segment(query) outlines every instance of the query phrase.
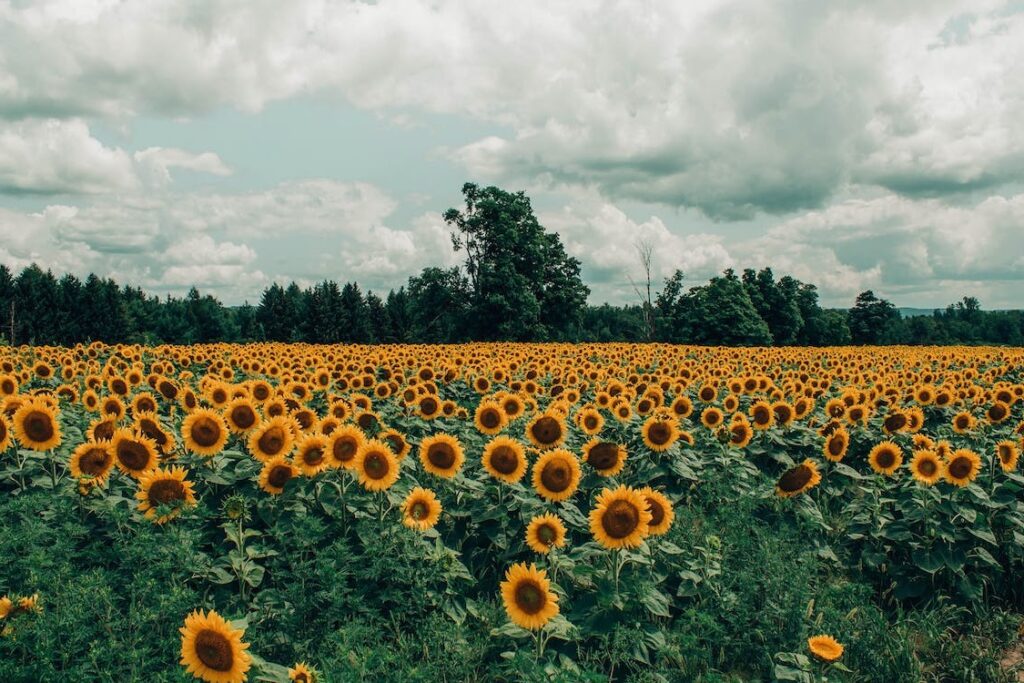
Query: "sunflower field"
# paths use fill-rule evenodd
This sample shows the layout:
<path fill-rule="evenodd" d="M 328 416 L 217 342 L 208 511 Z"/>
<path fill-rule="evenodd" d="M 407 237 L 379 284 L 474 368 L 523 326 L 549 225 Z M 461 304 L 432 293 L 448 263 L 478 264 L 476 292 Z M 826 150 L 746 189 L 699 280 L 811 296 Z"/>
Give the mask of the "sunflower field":
<path fill-rule="evenodd" d="M 0 681 L 749 681 L 1014 681 L 1024 657 L 1020 634 L 1024 604 L 1024 481 L 1017 463 L 1024 444 L 1024 350 L 1005 348 L 733 348 L 622 344 L 491 344 L 391 346 L 245 345 L 146 346 L 0 347 Z"/>

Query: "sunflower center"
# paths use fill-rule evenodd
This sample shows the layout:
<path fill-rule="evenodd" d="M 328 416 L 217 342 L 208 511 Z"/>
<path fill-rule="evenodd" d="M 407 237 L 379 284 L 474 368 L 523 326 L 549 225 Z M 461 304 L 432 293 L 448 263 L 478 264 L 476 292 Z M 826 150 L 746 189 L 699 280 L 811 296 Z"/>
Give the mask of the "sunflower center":
<path fill-rule="evenodd" d="M 971 461 L 965 457 L 961 456 L 953 459 L 948 468 L 951 476 L 956 479 L 963 479 L 969 476 L 972 469 Z"/>
<path fill-rule="evenodd" d="M 778 482 L 778 487 L 783 491 L 787 493 L 791 493 L 802 490 L 812 478 L 812 471 L 805 465 L 802 464 L 789 470 L 782 475 Z"/>
<path fill-rule="evenodd" d="M 956 426 L 961 429 L 966 429 L 969 424 L 969 418 L 966 416 L 958 416 L 956 419 Z"/>
<path fill-rule="evenodd" d="M 588 460 L 592 466 L 599 470 L 605 470 L 613 468 L 618 464 L 619 454 L 618 445 L 610 442 L 602 442 L 595 445 L 588 453 Z"/>
<path fill-rule="evenodd" d="M 79 460 L 79 467 L 81 471 L 91 476 L 97 476 L 103 473 L 109 465 L 110 459 L 110 453 L 105 449 L 96 447 L 90 449 L 83 454 Z"/>
<path fill-rule="evenodd" d="M 285 435 L 282 427 L 275 425 L 265 431 L 258 440 L 258 446 L 263 453 L 270 455 L 275 455 L 283 450 L 285 442 Z"/>
<path fill-rule="evenodd" d="M 562 437 L 562 429 L 560 423 L 555 418 L 548 416 L 541 417 L 532 427 L 531 431 L 536 440 L 541 444 L 551 444 L 556 442 Z"/>
<path fill-rule="evenodd" d="M 156 408 L 155 402 L 147 397 L 142 397 L 144 398 L 139 399 L 136 404 L 137 408 L 140 412 L 155 412 Z"/>
<path fill-rule="evenodd" d="M 510 447 L 506 445 L 499 445 L 493 451 L 490 458 L 490 463 L 493 468 L 501 474 L 508 475 L 515 472 L 519 464 L 519 458 L 517 453 Z"/>
<path fill-rule="evenodd" d="M 738 444 L 742 443 L 747 438 L 747 427 L 743 424 L 736 424 L 731 427 L 731 439 L 733 443 Z"/>
<path fill-rule="evenodd" d="M 989 417 L 994 420 L 1000 420 L 1006 416 L 1006 411 L 1005 407 L 1001 404 L 994 404 L 989 410 Z"/>
<path fill-rule="evenodd" d="M 361 413 L 357 419 L 357 423 L 362 429 L 366 430 L 372 428 L 377 422 L 376 418 L 373 414 L 369 413 Z"/>
<path fill-rule="evenodd" d="M 591 430 L 596 429 L 598 425 L 598 419 L 592 415 L 589 415 L 584 418 L 583 423 L 586 429 Z"/>
<path fill-rule="evenodd" d="M 282 488 L 293 476 L 292 470 L 289 466 L 283 465 L 275 465 L 268 475 L 268 483 L 275 488 Z"/>
<path fill-rule="evenodd" d="M 165 505 L 185 499 L 185 489 L 183 484 L 179 481 L 175 479 L 162 479 L 153 483 L 149 488 L 148 497 L 151 503 L 155 505 Z"/>
<path fill-rule="evenodd" d="M 542 470 L 540 479 L 546 489 L 555 493 L 559 493 L 569 488 L 572 477 L 571 467 L 563 459 L 557 459 L 547 462 Z"/>
<path fill-rule="evenodd" d="M 509 401 L 504 404 L 503 408 L 506 414 L 511 417 L 519 413 L 519 405 L 513 401 Z"/>
<path fill-rule="evenodd" d="M 158 445 L 162 446 L 166 444 L 167 440 L 167 436 L 151 419 L 144 419 L 139 422 L 139 430 L 148 437 L 154 440 Z"/>
<path fill-rule="evenodd" d="M 427 415 L 432 415 L 438 410 L 438 402 L 433 397 L 427 397 L 420 401 L 420 408 L 423 413 Z"/>
<path fill-rule="evenodd" d="M 537 530 L 537 538 L 545 545 L 550 546 L 555 540 L 557 535 L 553 527 L 549 524 L 541 524 Z"/>
<path fill-rule="evenodd" d="M 400 454 L 405 447 L 405 441 L 400 435 L 394 434 L 390 434 L 384 438 L 394 453 Z"/>
<path fill-rule="evenodd" d="M 924 458 L 918 465 L 918 470 L 921 475 L 925 477 L 932 477 L 937 471 L 937 464 L 932 458 Z"/>
<path fill-rule="evenodd" d="M 842 454 L 845 446 L 843 439 L 840 437 L 834 437 L 829 440 L 828 449 L 829 454 L 836 457 Z"/>
<path fill-rule="evenodd" d="M 120 462 L 131 471 L 140 471 L 146 468 L 150 464 L 151 455 L 148 449 L 141 443 L 135 441 L 123 440 L 118 444 L 117 451 L 117 456 Z"/>
<path fill-rule="evenodd" d="M 753 417 L 756 424 L 761 425 L 765 425 L 769 423 L 771 418 L 771 414 L 770 410 L 763 406 L 758 406 L 753 412 Z"/>
<path fill-rule="evenodd" d="M 648 437 L 652 443 L 659 446 L 664 445 L 670 441 L 672 433 L 671 427 L 666 422 L 654 422 L 648 430 Z"/>
<path fill-rule="evenodd" d="M 232 670 L 234 662 L 233 648 L 227 637 L 216 631 L 209 629 L 204 629 L 198 633 L 195 639 L 195 649 L 197 658 L 207 667 L 219 672 L 227 672 Z"/>
<path fill-rule="evenodd" d="M 660 502 L 652 498 L 647 498 L 648 507 L 652 517 L 650 522 L 651 526 L 657 527 L 665 519 L 665 512 L 664 508 L 660 503 Z"/>
<path fill-rule="evenodd" d="M 307 465 L 316 466 L 322 463 L 325 457 L 322 448 L 315 446 L 308 449 L 302 454 L 303 460 Z"/>
<path fill-rule="evenodd" d="M 96 440 L 108 440 L 112 438 L 114 431 L 114 423 L 111 421 L 104 421 L 97 424 L 93 430 L 93 435 Z"/>
<path fill-rule="evenodd" d="M 539 613 L 546 604 L 546 596 L 539 586 L 532 582 L 524 581 L 517 586 L 515 592 L 515 604 L 524 612 L 531 615 Z"/>
<path fill-rule="evenodd" d="M 480 421 L 483 426 L 488 429 L 494 429 L 500 426 L 501 418 L 497 410 L 493 409 L 488 409 L 481 412 Z"/>
<path fill-rule="evenodd" d="M 191 431 L 191 437 L 200 446 L 206 448 L 212 447 L 217 443 L 221 436 L 221 431 L 220 427 L 215 420 L 207 416 L 201 416 L 192 424 Z"/>
<path fill-rule="evenodd" d="M 428 505 L 422 501 L 415 501 L 410 508 L 410 516 L 417 521 L 427 518 L 429 511 Z"/>
<path fill-rule="evenodd" d="M 254 411 L 249 406 L 241 405 L 233 408 L 231 412 L 231 418 L 233 423 L 239 428 L 243 429 L 248 429 L 254 425 L 256 421 L 256 416 Z"/>
<path fill-rule="evenodd" d="M 716 411 L 712 410 L 705 413 L 705 419 L 708 424 L 713 425 L 718 424 L 721 420 L 721 415 Z"/>
<path fill-rule="evenodd" d="M 452 468 L 456 461 L 456 454 L 453 448 L 449 444 L 441 442 L 432 444 L 428 450 L 427 457 L 431 464 L 441 469 L 446 470 Z"/>
<path fill-rule="evenodd" d="M 1012 449 L 1005 445 L 1000 445 L 998 448 L 998 455 L 1000 459 L 1003 463 L 1007 463 L 1011 461 L 1013 452 L 1012 453 Z"/>
<path fill-rule="evenodd" d="M 32 441 L 40 443 L 48 441 L 54 436 L 55 430 L 51 417 L 43 411 L 33 410 L 26 415 L 23 422 L 25 435 Z"/>
<path fill-rule="evenodd" d="M 178 388 L 168 381 L 163 381 L 158 385 L 158 390 L 166 399 L 173 399 L 177 396 Z"/>
<path fill-rule="evenodd" d="M 896 458 L 895 453 L 888 449 L 883 449 L 876 455 L 876 462 L 878 466 L 884 469 L 887 469 L 891 467 L 895 464 Z"/>
<path fill-rule="evenodd" d="M 899 413 L 887 416 L 884 422 L 885 427 L 890 431 L 894 432 L 899 430 L 906 426 L 907 422 L 906 416 Z"/>
<path fill-rule="evenodd" d="M 630 502 L 623 500 L 614 500 L 607 508 L 601 518 L 601 523 L 604 530 L 611 538 L 622 539 L 632 534 L 639 524 L 640 518 L 640 511 Z"/>
<path fill-rule="evenodd" d="M 382 479 L 389 473 L 390 467 L 389 463 L 386 457 L 380 453 L 372 452 L 365 457 L 364 462 L 364 469 L 369 477 L 373 479 Z"/>

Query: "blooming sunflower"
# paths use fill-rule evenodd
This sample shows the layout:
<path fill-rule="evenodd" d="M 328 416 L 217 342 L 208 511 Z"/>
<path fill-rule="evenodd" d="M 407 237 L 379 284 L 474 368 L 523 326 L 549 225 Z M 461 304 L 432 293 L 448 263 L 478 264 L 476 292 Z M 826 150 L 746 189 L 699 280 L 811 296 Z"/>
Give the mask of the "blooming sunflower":
<path fill-rule="evenodd" d="M 576 420 L 579 427 L 586 435 L 593 436 L 599 433 L 603 429 L 604 423 L 604 418 L 597 409 L 591 407 L 582 409 L 576 416 Z"/>
<path fill-rule="evenodd" d="M 199 610 L 191 613 L 185 620 L 184 627 L 179 629 L 182 635 L 180 663 L 185 666 L 188 673 L 208 683 L 243 683 L 251 664 L 251 658 L 246 651 L 250 645 L 242 642 L 245 629 L 235 629 L 215 611 L 206 612 Z"/>
<path fill-rule="evenodd" d="M 729 427 L 729 444 L 737 448 L 745 448 L 751 441 L 753 437 L 753 429 L 746 420 L 735 420 Z"/>
<path fill-rule="evenodd" d="M 996 453 L 1003 471 L 1010 472 L 1016 469 L 1018 460 L 1020 455 L 1020 450 L 1016 442 L 1009 440 L 1005 440 L 996 444 Z"/>
<path fill-rule="evenodd" d="M 933 485 L 939 481 L 943 476 L 944 464 L 941 459 L 934 451 L 926 449 L 922 449 L 915 452 L 911 460 L 910 465 L 911 474 L 916 481 L 929 486 Z"/>
<path fill-rule="evenodd" d="M 958 434 L 963 434 L 968 433 L 973 430 L 976 425 L 977 421 L 975 417 L 970 413 L 965 411 L 956 414 L 952 420 L 952 424 L 954 431 Z"/>
<path fill-rule="evenodd" d="M 374 439 L 366 441 L 357 453 L 355 459 L 354 468 L 358 475 L 360 483 L 369 491 L 382 491 L 391 487 L 399 479 L 399 462 L 387 445 L 379 440 Z"/>
<path fill-rule="evenodd" d="M 110 442 L 93 442 L 87 441 L 77 446 L 70 456 L 69 468 L 73 477 L 77 479 L 88 478 L 99 483 L 106 479 L 114 465 L 114 457 Z"/>
<path fill-rule="evenodd" d="M 565 426 L 558 416 L 549 412 L 538 414 L 528 422 L 525 432 L 528 439 L 536 448 L 543 449 L 555 448 L 564 441 L 566 434 Z"/>
<path fill-rule="evenodd" d="M 154 441 L 162 454 L 168 454 L 172 452 L 176 445 L 176 440 L 163 429 L 159 419 L 155 413 L 145 412 L 141 412 L 137 414 L 134 422 L 134 426 L 136 430 Z"/>
<path fill-rule="evenodd" d="M 534 551 L 543 554 L 547 554 L 554 548 L 563 547 L 565 543 L 566 531 L 564 524 L 555 514 L 546 513 L 534 517 L 528 525 L 526 532 L 526 543 Z"/>
<path fill-rule="evenodd" d="M 294 446 L 295 430 L 294 423 L 285 416 L 276 416 L 260 423 L 250 433 L 248 441 L 248 447 L 251 454 L 259 460 L 265 462 L 273 458 L 290 454 Z"/>
<path fill-rule="evenodd" d="M 766 401 L 761 400 L 753 403 L 748 410 L 753 427 L 758 430 L 766 430 L 772 427 L 775 423 L 775 414 L 770 403 Z"/>
<path fill-rule="evenodd" d="M 271 495 L 278 495 L 282 493 L 287 482 L 299 474 L 299 470 L 283 454 L 264 460 L 259 477 L 259 487 Z"/>
<path fill-rule="evenodd" d="M 652 516 L 647 500 L 641 492 L 621 484 L 615 490 L 606 488 L 598 495 L 589 517 L 591 531 L 595 539 L 604 547 L 610 549 L 630 548 L 639 546 L 648 534 Z"/>
<path fill-rule="evenodd" d="M 827 662 L 837 661 L 843 654 L 845 648 L 836 639 L 829 635 L 818 635 L 807 638 L 808 648 L 812 655 L 821 660 Z"/>
<path fill-rule="evenodd" d="M 474 424 L 477 430 L 482 433 L 488 435 L 494 435 L 500 433 L 506 424 L 506 416 L 500 405 L 495 402 L 483 401 L 477 406 L 474 416 Z"/>
<path fill-rule="evenodd" d="M 330 463 L 327 454 L 329 449 L 327 437 L 320 434 L 311 433 L 304 435 L 296 445 L 294 459 L 295 464 L 305 476 L 312 477 L 327 469 Z"/>
<path fill-rule="evenodd" d="M 420 487 L 416 487 L 408 494 L 403 503 L 403 525 L 419 531 L 424 531 L 435 526 L 439 520 L 442 510 L 442 506 L 435 493 L 431 490 Z"/>
<path fill-rule="evenodd" d="M 181 434 L 186 448 L 197 455 L 208 456 L 216 455 L 222 451 L 227 440 L 229 431 L 227 425 L 220 414 L 211 409 L 197 409 L 184 418 L 181 428 Z"/>
<path fill-rule="evenodd" d="M 229 429 L 236 434 L 244 434 L 256 426 L 261 420 L 255 404 L 250 398 L 243 396 L 232 400 L 225 407 L 223 415 Z"/>
<path fill-rule="evenodd" d="M 329 441 L 329 452 L 332 464 L 336 467 L 342 467 L 346 469 L 354 468 L 356 455 L 366 441 L 364 433 L 357 427 L 353 425 L 345 425 L 332 432 Z"/>
<path fill-rule="evenodd" d="M 582 447 L 583 461 L 588 463 L 599 475 L 607 477 L 616 475 L 623 470 L 627 456 L 626 449 L 621 445 L 614 442 L 593 438 Z"/>
<path fill-rule="evenodd" d="M 57 418 L 59 412 L 39 398 L 22 403 L 14 413 L 13 418 L 13 429 L 15 437 L 23 447 L 35 451 L 47 451 L 56 447 L 61 443 L 61 430 Z"/>
<path fill-rule="evenodd" d="M 139 491 L 135 494 L 139 502 L 138 509 L 148 519 L 157 524 L 162 524 L 178 516 L 183 508 L 195 506 L 196 502 L 192 483 L 185 480 L 187 472 L 184 467 L 173 467 L 167 470 L 155 469 L 143 474 L 139 478 Z"/>
<path fill-rule="evenodd" d="M 951 454 L 946 465 L 944 475 L 947 482 L 959 487 L 964 487 L 971 483 L 980 471 L 981 463 L 980 455 L 969 449 L 958 449 Z"/>
<path fill-rule="evenodd" d="M 550 589 L 550 583 L 546 576 L 546 571 L 537 569 L 533 564 L 518 563 L 511 566 L 506 572 L 506 579 L 501 584 L 501 590 L 504 607 L 511 621 L 522 628 L 530 630 L 541 630 L 547 623 L 559 613 L 558 598 Z"/>
<path fill-rule="evenodd" d="M 427 472 L 443 478 L 450 478 L 455 476 L 462 466 L 464 461 L 464 453 L 461 444 L 457 438 L 448 434 L 440 433 L 422 440 L 419 449 L 419 458 L 422 465 Z"/>
<path fill-rule="evenodd" d="M 317 683 L 319 679 L 318 672 L 314 669 L 304 662 L 298 662 L 292 667 L 288 669 L 289 680 L 293 683 Z"/>
<path fill-rule="evenodd" d="M 785 498 L 793 497 L 807 491 L 820 483 L 821 479 L 816 462 L 810 459 L 805 459 L 802 463 L 791 468 L 782 474 L 776 484 L 776 495 Z"/>
<path fill-rule="evenodd" d="M 539 495 L 552 502 L 562 501 L 568 499 L 575 493 L 580 481 L 580 467 L 577 458 L 570 452 L 564 449 L 556 449 L 542 454 L 533 466 L 532 483 Z"/>
<path fill-rule="evenodd" d="M 117 467 L 123 472 L 135 478 L 157 467 L 158 461 L 155 442 L 145 436 L 123 428 L 115 431 L 111 440 L 111 446 Z"/>
<path fill-rule="evenodd" d="M 701 413 L 701 422 L 707 429 L 714 429 L 721 425 L 724 420 L 724 415 L 721 410 L 716 407 L 708 407 Z"/>
<path fill-rule="evenodd" d="M 840 462 L 844 457 L 848 449 L 850 439 L 849 434 L 845 428 L 840 427 L 834 431 L 826 438 L 822 448 L 822 452 L 825 458 L 833 462 Z"/>
<path fill-rule="evenodd" d="M 903 456 L 902 449 L 895 443 L 891 441 L 884 441 L 873 447 L 869 453 L 868 460 L 869 464 L 874 471 L 879 474 L 890 476 L 896 472 L 903 462 Z"/>
<path fill-rule="evenodd" d="M 648 528 L 649 535 L 654 536 L 664 535 L 669 530 L 674 519 L 674 509 L 668 498 L 662 493 L 647 485 L 639 491 L 646 501 L 651 517 Z"/>
<path fill-rule="evenodd" d="M 0 415 L 0 453 L 4 452 L 11 446 L 12 440 L 11 430 L 10 429 L 6 418 L 2 415 Z"/>
<path fill-rule="evenodd" d="M 524 446 L 517 440 L 504 436 L 499 436 L 490 441 L 484 448 L 481 459 L 484 468 L 492 477 L 507 483 L 516 483 L 521 480 L 527 469 L 527 461 Z"/>
<path fill-rule="evenodd" d="M 678 438 L 678 430 L 674 421 L 658 416 L 652 416 L 645 421 L 641 429 L 643 440 L 648 448 L 656 452 L 662 452 L 668 450 Z"/>

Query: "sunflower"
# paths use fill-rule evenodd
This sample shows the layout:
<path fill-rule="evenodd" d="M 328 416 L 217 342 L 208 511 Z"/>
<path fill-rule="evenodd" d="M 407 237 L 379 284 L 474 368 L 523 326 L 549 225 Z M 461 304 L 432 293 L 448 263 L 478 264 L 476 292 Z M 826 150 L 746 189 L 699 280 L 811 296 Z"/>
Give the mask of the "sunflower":
<path fill-rule="evenodd" d="M 583 461 L 588 463 L 599 475 L 607 477 L 617 475 L 624 468 L 627 455 L 626 449 L 621 445 L 614 442 L 593 438 L 584 445 L 582 450 L 583 456 Z"/>
<path fill-rule="evenodd" d="M 23 402 L 13 414 L 13 431 L 16 438 L 23 447 L 35 451 L 47 451 L 56 447 L 61 443 L 61 430 L 57 418 L 57 411 L 39 398 Z"/>
<path fill-rule="evenodd" d="M 651 450 L 658 452 L 664 452 L 672 446 L 678 438 L 678 430 L 674 421 L 658 416 L 652 416 L 643 423 L 641 430 L 644 443 Z"/>
<path fill-rule="evenodd" d="M 328 438 L 319 434 L 307 434 L 296 444 L 294 460 L 295 464 L 305 476 L 312 477 L 327 469 L 330 464 L 328 458 Z"/>
<path fill-rule="evenodd" d="M 0 453 L 4 452 L 11 446 L 12 440 L 11 430 L 10 429 L 6 418 L 0 413 Z"/>
<path fill-rule="evenodd" d="M 563 423 L 560 418 L 551 412 L 537 414 L 527 425 L 525 431 L 528 439 L 534 446 L 540 449 L 547 449 L 556 447 L 564 441 L 566 435 L 566 431 Z"/>
<path fill-rule="evenodd" d="M 776 423 L 784 427 L 790 426 L 796 418 L 796 411 L 792 405 L 784 401 L 779 400 L 773 403 L 771 407 L 774 414 Z"/>
<path fill-rule="evenodd" d="M 117 467 L 123 472 L 135 478 L 156 468 L 158 464 L 158 456 L 155 442 L 147 437 L 127 429 L 122 428 L 115 431 L 111 442 L 111 446 Z"/>
<path fill-rule="evenodd" d="M 511 621 L 522 628 L 530 630 L 540 630 L 559 613 L 558 596 L 550 590 L 550 583 L 546 576 L 546 571 L 537 569 L 533 564 L 518 563 L 511 566 L 506 573 L 506 579 L 501 584 L 501 592 L 505 609 Z"/>
<path fill-rule="evenodd" d="M 889 435 L 905 430 L 909 425 L 909 420 L 907 414 L 901 411 L 893 409 L 884 418 L 882 424 L 883 430 L 885 434 Z"/>
<path fill-rule="evenodd" d="M 532 483 L 537 493 L 549 501 L 556 502 L 566 500 L 574 494 L 579 484 L 580 478 L 580 467 L 577 458 L 569 451 L 562 449 L 556 449 L 542 454 L 533 466 Z"/>
<path fill-rule="evenodd" d="M 248 446 L 250 453 L 259 460 L 265 462 L 278 456 L 287 456 L 293 449 L 295 437 L 293 421 L 283 416 L 276 416 L 262 422 L 249 433 Z"/>
<path fill-rule="evenodd" d="M 903 459 L 902 449 L 898 445 L 891 441 L 880 442 L 869 451 L 868 460 L 869 464 L 876 473 L 891 476 L 901 466 Z"/>
<path fill-rule="evenodd" d="M 232 400 L 225 407 L 223 415 L 229 429 L 236 434 L 244 434 L 256 426 L 260 421 L 260 416 L 256 409 L 255 403 L 250 399 L 244 396 Z"/>
<path fill-rule="evenodd" d="M 84 442 L 75 448 L 70 457 L 69 468 L 73 477 L 77 479 L 87 478 L 96 482 L 102 482 L 107 478 L 114 465 L 114 457 L 110 442 Z"/>
<path fill-rule="evenodd" d="M 910 463 L 910 470 L 912 475 L 915 480 L 923 484 L 931 486 L 938 482 L 943 476 L 944 464 L 941 459 L 933 450 L 922 449 L 915 452 Z"/>
<path fill-rule="evenodd" d="M 135 417 L 134 426 L 136 430 L 154 441 L 162 453 L 166 455 L 170 453 L 175 449 L 176 441 L 173 437 L 164 430 L 158 418 L 155 413 L 140 413 Z"/>
<path fill-rule="evenodd" d="M 952 421 L 953 430 L 958 434 L 963 434 L 968 433 L 973 430 L 976 425 L 977 421 L 975 417 L 970 413 L 965 411 L 956 414 L 953 418 Z"/>
<path fill-rule="evenodd" d="M 684 419 L 690 416 L 693 411 L 693 405 L 691 400 L 685 395 L 680 395 L 672 403 L 670 407 L 671 412 L 679 419 Z"/>
<path fill-rule="evenodd" d="M 981 463 L 980 456 L 972 450 L 966 449 L 958 449 L 952 453 L 946 465 L 944 476 L 947 482 L 961 488 L 971 483 L 980 471 Z"/>
<path fill-rule="evenodd" d="M 674 509 L 668 498 L 662 493 L 647 486 L 640 489 L 640 493 L 646 500 L 651 517 L 648 528 L 648 534 L 654 536 L 663 535 L 668 532 L 674 519 Z"/>
<path fill-rule="evenodd" d="M 525 406 L 522 400 L 516 394 L 507 394 L 501 399 L 500 404 L 508 421 L 514 420 L 518 418 L 523 414 Z"/>
<path fill-rule="evenodd" d="M 805 459 L 802 463 L 785 471 L 776 483 L 776 495 L 785 498 L 793 497 L 807 491 L 820 483 L 821 479 L 816 462 L 810 459 Z"/>
<path fill-rule="evenodd" d="M 775 414 L 770 403 L 762 400 L 753 403 L 749 409 L 749 414 L 754 428 L 758 430 L 766 430 L 772 427 L 775 423 Z"/>
<path fill-rule="evenodd" d="M 431 394 L 426 394 L 418 399 L 417 407 L 417 411 L 420 416 L 425 419 L 432 419 L 437 417 L 441 414 L 442 406 L 437 397 Z"/>
<path fill-rule="evenodd" d="M 419 449 L 419 458 L 422 465 L 427 472 L 443 478 L 450 478 L 455 476 L 462 466 L 464 459 L 464 454 L 462 446 L 457 438 L 448 434 L 440 433 L 422 440 Z"/>
<path fill-rule="evenodd" d="M 832 662 L 837 660 L 843 655 L 844 647 L 836 639 L 829 635 L 818 635 L 807 638 L 808 648 L 812 655 L 821 660 L 827 662 Z"/>
<path fill-rule="evenodd" d="M 591 531 L 595 539 L 605 548 L 616 549 L 637 547 L 649 533 L 649 527 L 653 517 L 646 498 L 641 492 L 621 484 L 616 490 L 606 488 L 598 495 L 589 517 Z"/>
<path fill-rule="evenodd" d="M 91 422 L 86 432 L 87 438 L 94 441 L 108 441 L 112 439 L 117 427 L 116 422 L 109 418 L 98 418 Z"/>
<path fill-rule="evenodd" d="M 186 416 L 181 425 L 181 433 L 185 446 L 193 453 L 204 456 L 212 456 L 222 452 L 228 437 L 228 427 L 221 415 L 211 409 L 199 409 Z"/>
<path fill-rule="evenodd" d="M 474 423 L 477 430 L 483 434 L 492 435 L 499 434 L 506 424 L 506 417 L 504 412 L 497 403 L 484 401 L 480 403 L 475 410 Z"/>
<path fill-rule="evenodd" d="M 576 415 L 576 421 L 580 429 L 588 436 L 593 436 L 600 433 L 604 425 L 604 418 L 598 410 L 592 407 L 583 409 Z"/>
<path fill-rule="evenodd" d="M 403 503 L 403 525 L 419 531 L 424 531 L 435 526 L 439 520 L 442 510 L 442 506 L 435 493 L 431 490 L 420 487 L 416 487 L 408 494 Z"/>
<path fill-rule="evenodd" d="M 546 554 L 555 548 L 565 546 L 566 530 L 564 524 L 555 514 L 546 513 L 534 517 L 528 525 L 526 532 L 526 543 L 534 551 L 541 554 Z"/>
<path fill-rule="evenodd" d="M 406 438 L 404 434 L 395 429 L 387 429 L 379 434 L 378 438 L 388 444 L 394 454 L 400 461 L 404 459 L 413 448 Z"/>
<path fill-rule="evenodd" d="M 346 425 L 335 430 L 330 436 L 328 452 L 333 466 L 348 469 L 354 468 L 356 455 L 367 439 L 361 430 L 353 425 Z"/>
<path fill-rule="evenodd" d="M 245 629 L 235 629 L 215 611 L 206 612 L 199 610 L 189 614 L 180 630 L 182 635 L 180 663 L 185 666 L 188 673 L 209 683 L 244 683 L 252 660 L 246 651 L 250 645 L 242 642 Z"/>
<path fill-rule="evenodd" d="M 505 436 L 499 436 L 490 441 L 484 448 L 481 460 L 485 470 L 494 478 L 507 483 L 516 483 L 521 480 L 527 469 L 527 461 L 524 446 L 516 440 Z"/>
<path fill-rule="evenodd" d="M 827 436 L 822 447 L 822 452 L 825 458 L 833 462 L 840 462 L 844 457 L 848 449 L 850 440 L 849 434 L 845 428 L 840 427 Z"/>
<path fill-rule="evenodd" d="M 996 444 L 996 453 L 999 459 L 1001 468 L 1006 472 L 1015 471 L 1020 454 L 1020 450 L 1017 444 L 1011 440 L 1005 440 Z"/>
<path fill-rule="evenodd" d="M 724 416 L 721 410 L 715 407 L 708 407 L 701 413 L 701 422 L 707 429 L 714 429 L 721 425 L 724 420 Z"/>
<path fill-rule="evenodd" d="M 391 487 L 399 479 L 399 462 L 386 444 L 378 440 L 374 439 L 365 442 L 357 453 L 355 459 L 354 468 L 358 474 L 360 483 L 369 491 L 382 491 Z"/>
<path fill-rule="evenodd" d="M 990 424 L 997 424 L 1002 422 L 1011 416 L 1011 408 L 1007 403 L 996 400 L 986 411 L 986 418 Z"/>
<path fill-rule="evenodd" d="M 745 419 L 735 420 L 729 427 L 729 444 L 738 448 L 744 448 L 751 442 L 753 435 L 753 429 Z"/>
<path fill-rule="evenodd" d="M 268 493 L 275 495 L 281 494 L 288 481 L 299 475 L 299 469 L 283 455 L 278 455 L 264 461 L 259 477 L 259 487 Z"/>
<path fill-rule="evenodd" d="M 124 403 L 119 397 L 113 396 L 108 396 L 102 400 L 100 412 L 104 415 L 119 421 L 126 415 L 126 408 Z"/>
<path fill-rule="evenodd" d="M 289 680 L 293 683 L 317 683 L 320 678 L 317 671 L 304 662 L 298 662 L 292 667 L 288 669 Z"/>
<path fill-rule="evenodd" d="M 193 507 L 196 503 L 192 483 L 185 480 L 187 472 L 184 467 L 173 467 L 168 470 L 156 469 L 141 475 L 139 479 L 139 491 L 135 494 L 139 502 L 138 509 L 148 519 L 157 524 L 162 524 L 176 517 L 184 507 Z"/>

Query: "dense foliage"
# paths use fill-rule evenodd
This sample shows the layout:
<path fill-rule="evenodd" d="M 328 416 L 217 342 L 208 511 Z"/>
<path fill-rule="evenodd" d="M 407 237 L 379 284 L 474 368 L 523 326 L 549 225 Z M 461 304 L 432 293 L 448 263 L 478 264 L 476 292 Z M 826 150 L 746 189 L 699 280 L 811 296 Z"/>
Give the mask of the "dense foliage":
<path fill-rule="evenodd" d="M 297 680 L 306 668 L 323 681 L 694 681 L 890 681 L 1013 680 L 1002 654 L 1013 645 L 1024 601 L 1018 578 L 1024 566 L 1024 482 L 1018 463 L 1024 433 L 1024 353 L 990 348 L 746 349 L 645 345 L 308 346 L 288 345 L 107 346 L 99 343 L 71 348 L 17 346 L 0 353 L 0 622 L 0 680 L 190 680 L 185 668 L 211 680 Z"/>

